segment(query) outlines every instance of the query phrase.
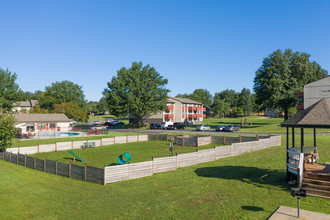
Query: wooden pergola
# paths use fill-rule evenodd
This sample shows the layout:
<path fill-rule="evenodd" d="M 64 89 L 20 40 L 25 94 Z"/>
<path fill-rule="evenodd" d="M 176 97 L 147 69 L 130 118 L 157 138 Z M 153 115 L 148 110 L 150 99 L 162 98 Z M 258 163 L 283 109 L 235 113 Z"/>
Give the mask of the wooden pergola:
<path fill-rule="evenodd" d="M 293 117 L 281 123 L 281 127 L 287 127 L 286 131 L 287 135 L 286 139 L 286 143 L 287 151 L 289 148 L 289 128 L 293 129 L 292 130 L 292 147 L 298 147 L 295 144 L 295 128 L 300 128 L 301 132 L 301 139 L 300 152 L 304 153 L 304 128 L 313 128 L 314 146 L 316 150 L 316 128 L 330 128 L 330 100 L 324 97 L 323 99 L 314 104 L 306 109 L 300 112 Z M 288 152 L 287 154 L 287 163 L 288 161 Z"/>

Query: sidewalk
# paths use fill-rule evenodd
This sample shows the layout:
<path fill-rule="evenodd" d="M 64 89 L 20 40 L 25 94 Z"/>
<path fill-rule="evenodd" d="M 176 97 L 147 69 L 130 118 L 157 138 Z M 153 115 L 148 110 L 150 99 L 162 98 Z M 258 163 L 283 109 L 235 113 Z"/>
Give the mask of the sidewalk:
<path fill-rule="evenodd" d="M 297 208 L 286 207 L 284 206 L 280 206 L 273 214 L 269 219 L 270 220 L 295 220 L 299 218 L 297 218 Z M 328 220 L 330 219 L 330 215 L 309 211 L 304 210 L 300 209 L 300 217 L 299 219 L 310 220 Z"/>

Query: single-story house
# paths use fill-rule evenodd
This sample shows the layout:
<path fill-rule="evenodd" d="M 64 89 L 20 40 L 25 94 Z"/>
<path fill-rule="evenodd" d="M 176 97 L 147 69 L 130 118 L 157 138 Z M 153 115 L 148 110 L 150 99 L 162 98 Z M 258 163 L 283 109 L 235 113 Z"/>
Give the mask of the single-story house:
<path fill-rule="evenodd" d="M 24 134 L 25 133 L 36 133 L 46 131 L 68 131 L 71 129 L 72 125 L 72 120 L 68 118 L 65 114 L 15 114 L 16 124 L 16 128 L 20 129 L 20 133 Z"/>
<path fill-rule="evenodd" d="M 19 101 L 13 104 L 13 109 L 12 109 L 13 111 L 18 113 L 21 112 L 27 111 L 38 105 L 39 105 L 39 101 L 37 100 L 31 100 L 29 101 Z"/>

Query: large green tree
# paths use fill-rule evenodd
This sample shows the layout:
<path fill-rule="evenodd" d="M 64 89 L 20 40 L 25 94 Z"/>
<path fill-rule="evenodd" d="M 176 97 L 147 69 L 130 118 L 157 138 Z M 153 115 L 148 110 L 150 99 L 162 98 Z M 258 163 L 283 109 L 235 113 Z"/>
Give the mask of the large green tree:
<path fill-rule="evenodd" d="M 253 110 L 253 98 L 250 90 L 245 88 L 243 88 L 238 96 L 238 106 L 236 107 L 241 107 L 243 109 L 244 115 L 250 115 Z"/>
<path fill-rule="evenodd" d="M 143 120 L 152 114 L 156 113 L 160 110 L 165 109 L 167 97 L 169 90 L 165 87 L 169 81 L 164 78 L 154 68 L 149 65 L 143 66 L 142 62 L 133 62 L 132 67 L 128 68 L 123 67 L 117 72 L 117 76 L 112 77 L 112 81 L 107 83 L 108 86 L 103 93 L 106 97 L 110 113 L 118 117 L 123 116 L 127 116 L 130 112 L 135 118 L 139 128 L 142 124 Z"/>
<path fill-rule="evenodd" d="M 73 103 L 67 102 L 69 103 L 66 103 L 56 104 L 54 110 L 55 113 L 61 113 L 65 114 L 68 118 L 73 119 L 76 121 L 84 121 L 84 122 L 88 120 L 88 114 L 80 109 L 78 105 Z"/>
<path fill-rule="evenodd" d="M 218 98 L 218 96 L 215 96 L 214 99 L 212 109 L 215 113 L 219 115 L 219 118 L 221 115 L 225 116 L 223 115 L 228 115 L 230 111 L 230 104 L 223 99 Z"/>
<path fill-rule="evenodd" d="M 102 97 L 97 104 L 96 107 L 99 113 L 104 113 L 108 111 L 109 111 L 108 102 L 107 104 L 106 97 Z"/>
<path fill-rule="evenodd" d="M 12 142 L 15 136 L 16 131 L 15 126 L 15 119 L 12 115 L 6 114 L 0 114 L 0 151 L 4 151 L 13 144 L 12 143 Z"/>
<path fill-rule="evenodd" d="M 230 108 L 237 107 L 238 105 L 238 101 L 239 93 L 238 93 L 233 90 L 226 89 L 218 93 L 215 93 L 215 95 L 214 99 L 221 99 L 225 101 L 227 103 L 229 103 L 230 107 Z"/>
<path fill-rule="evenodd" d="M 22 94 L 17 83 L 15 82 L 17 78 L 17 77 L 16 73 L 11 73 L 8 69 L 4 70 L 0 68 L 0 111 L 1 113 L 4 109 L 9 111 L 13 108 L 13 103 L 19 100 Z"/>
<path fill-rule="evenodd" d="M 256 71 L 256 75 L 254 79 L 254 90 L 256 94 L 256 100 L 257 104 L 261 104 L 265 108 L 279 108 L 284 110 L 286 120 L 288 117 L 288 108 L 295 106 L 297 99 L 296 93 L 302 90 L 302 86 L 308 83 L 315 81 L 324 77 L 327 75 L 327 71 L 321 68 L 321 66 L 314 61 L 312 63 L 309 59 L 311 55 L 301 52 L 294 52 L 290 49 L 286 49 L 284 52 L 277 50 L 264 59 L 260 68 Z"/>
<path fill-rule="evenodd" d="M 69 102 L 75 104 L 77 104 L 82 110 L 87 111 L 87 106 L 82 88 L 82 87 L 70 81 L 63 81 L 61 82 L 56 82 L 51 84 L 53 85 L 45 87 L 45 92 L 42 94 L 40 102 L 41 107 L 46 109 L 53 110 L 54 109 L 56 104 L 59 104 Z"/>

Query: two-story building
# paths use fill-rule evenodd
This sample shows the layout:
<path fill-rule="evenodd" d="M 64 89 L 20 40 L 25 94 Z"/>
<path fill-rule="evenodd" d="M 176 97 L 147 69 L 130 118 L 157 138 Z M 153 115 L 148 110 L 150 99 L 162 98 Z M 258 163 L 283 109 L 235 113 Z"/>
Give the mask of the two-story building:
<path fill-rule="evenodd" d="M 321 79 L 310 83 L 305 85 L 304 86 L 303 92 L 298 92 L 297 97 L 301 99 L 301 102 L 297 104 L 297 109 L 299 110 L 303 110 L 314 104 L 324 98 L 326 98 L 330 99 L 330 76 Z"/>
<path fill-rule="evenodd" d="M 189 99 L 185 98 L 181 98 L 169 97 L 167 100 L 166 106 L 166 110 L 164 111 L 159 111 L 157 114 L 153 115 L 146 119 L 147 124 L 154 123 L 159 123 L 169 121 L 174 122 L 178 122 L 198 124 L 202 123 L 204 118 L 207 117 L 205 113 L 206 109 L 203 105 L 202 103 Z"/>
<path fill-rule="evenodd" d="M 39 101 L 37 100 L 30 100 L 26 101 L 19 101 L 13 104 L 13 109 L 12 109 L 13 111 L 18 113 L 25 112 L 29 111 L 29 110 L 38 105 L 39 105 Z"/>

